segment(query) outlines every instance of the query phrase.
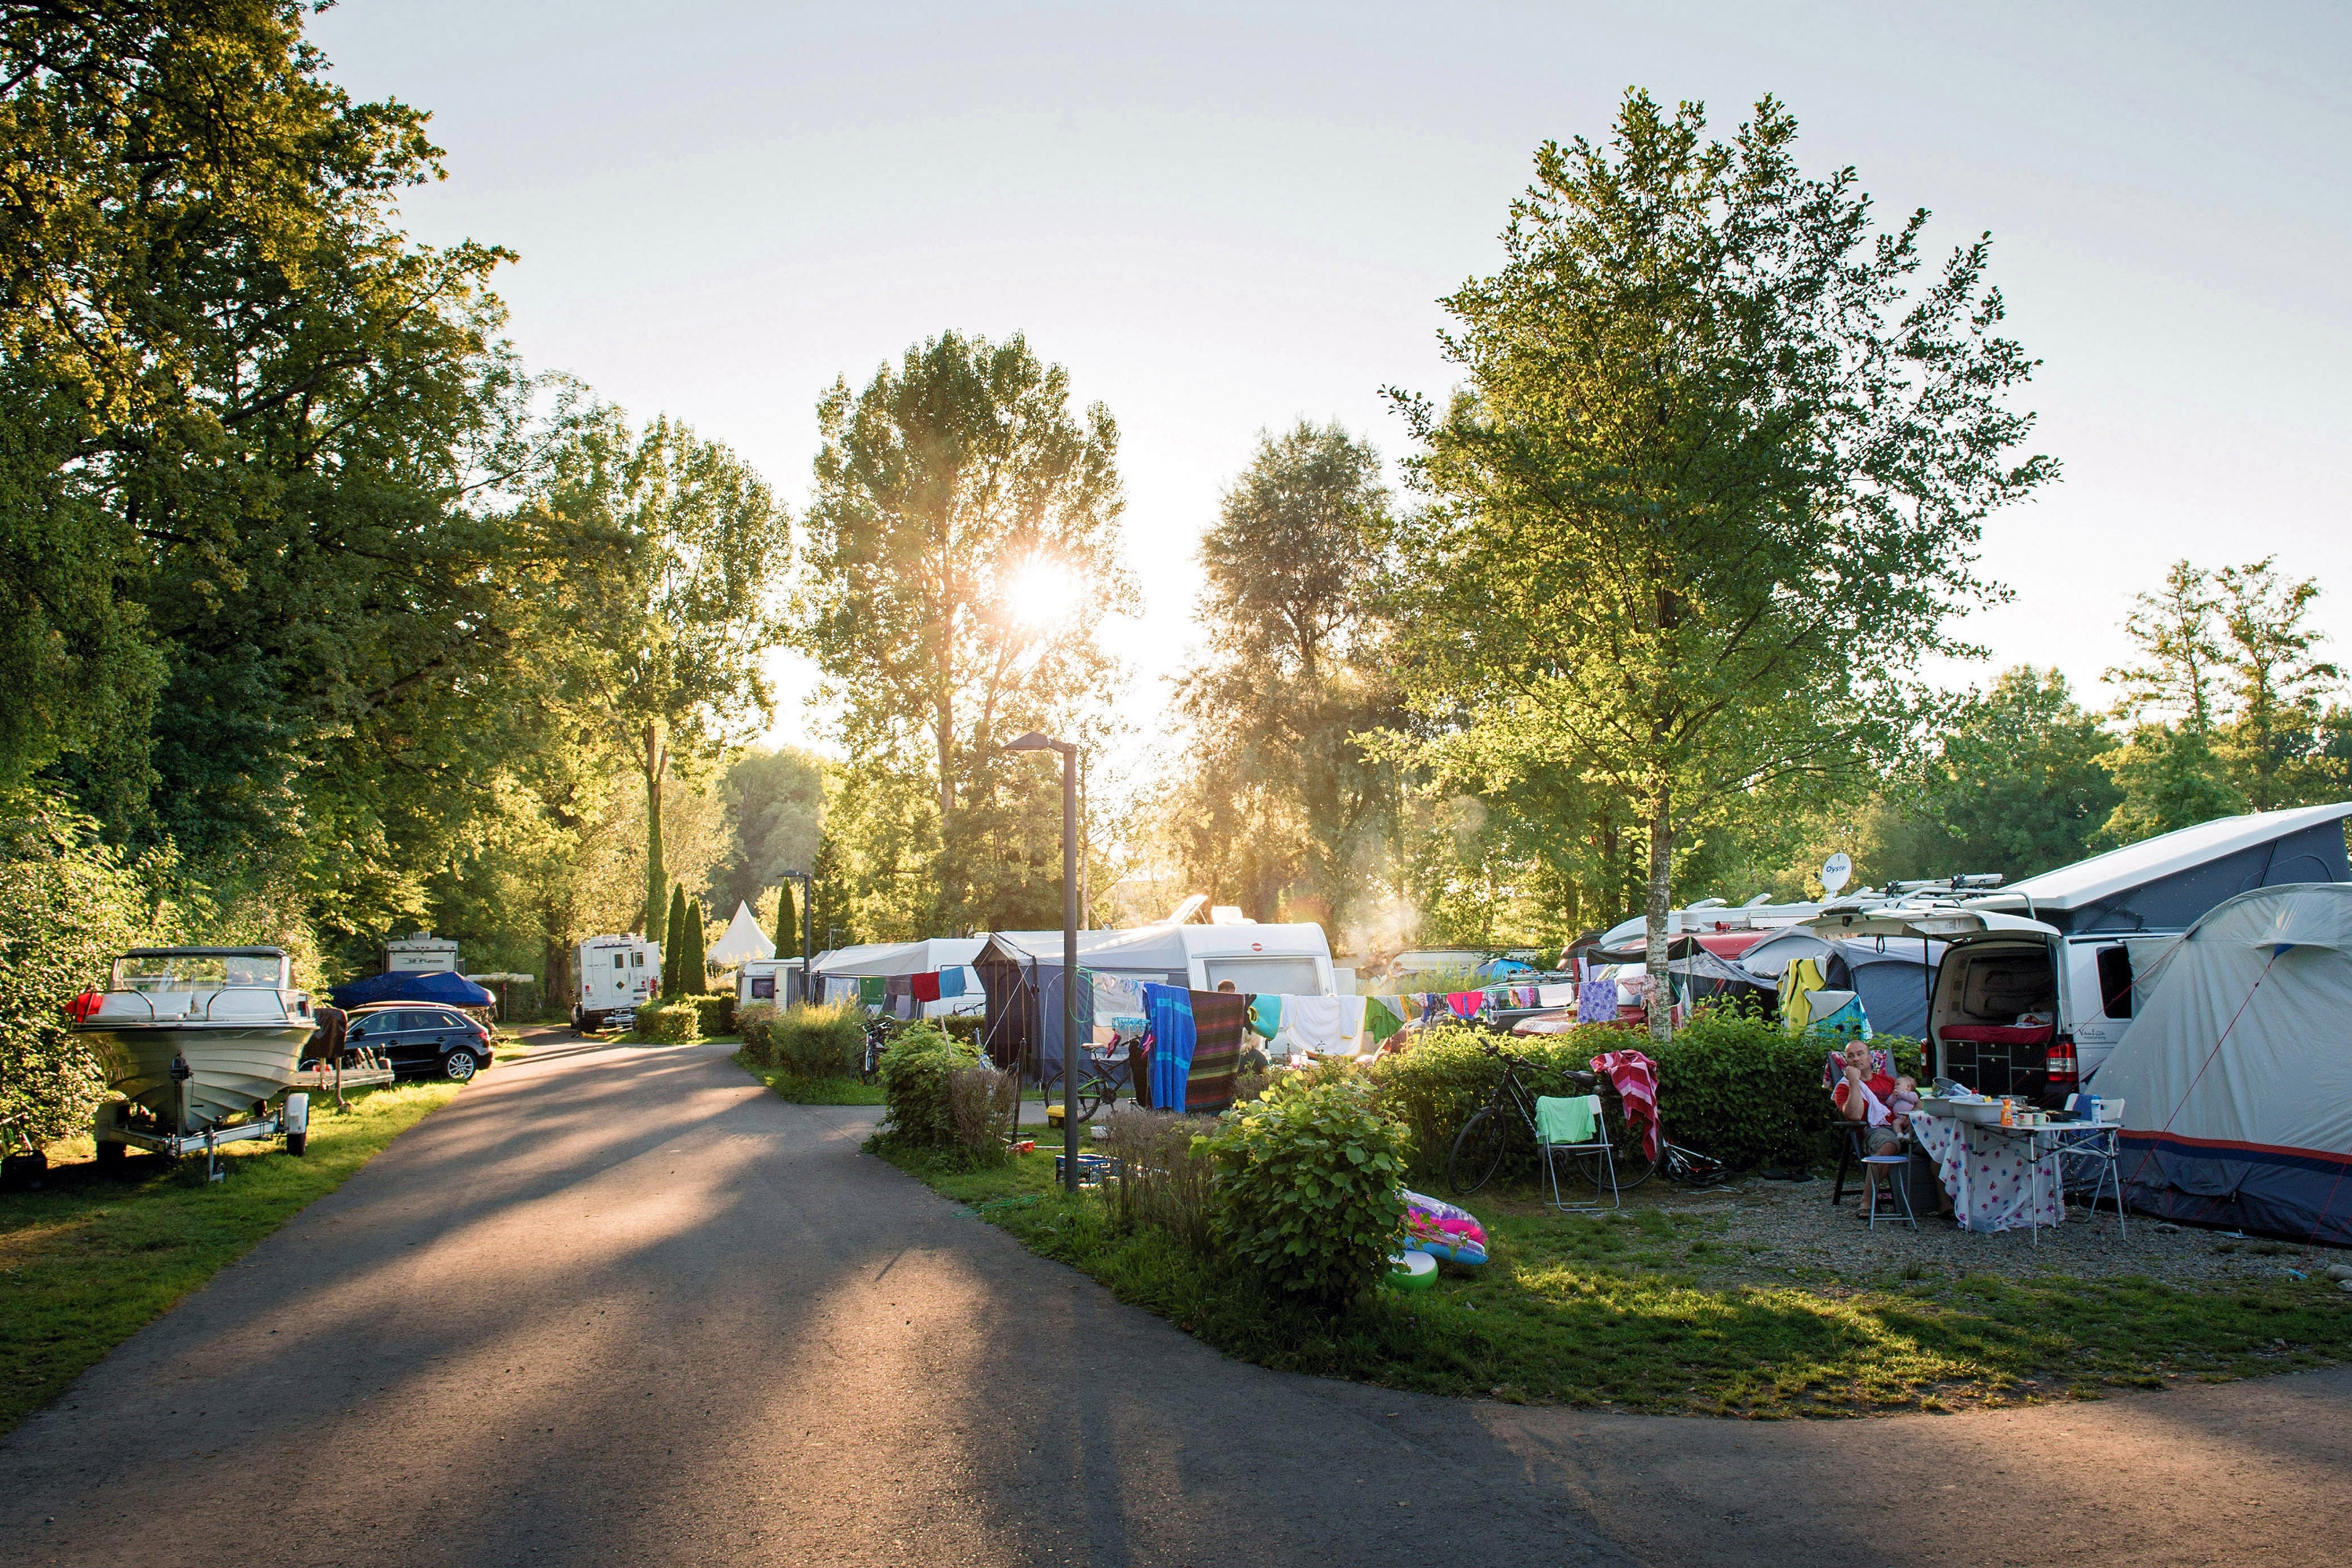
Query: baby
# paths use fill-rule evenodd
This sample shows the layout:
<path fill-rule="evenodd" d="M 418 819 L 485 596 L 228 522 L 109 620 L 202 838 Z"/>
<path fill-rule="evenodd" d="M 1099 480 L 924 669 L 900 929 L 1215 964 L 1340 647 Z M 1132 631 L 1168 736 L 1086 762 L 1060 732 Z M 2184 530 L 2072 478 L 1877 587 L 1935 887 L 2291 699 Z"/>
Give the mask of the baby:
<path fill-rule="evenodd" d="M 1921 1098 L 1917 1090 L 1916 1077 L 1907 1074 L 1896 1077 L 1895 1089 L 1888 1100 L 1888 1107 L 1898 1128 L 1907 1130 L 1909 1113 L 1917 1110 Z"/>

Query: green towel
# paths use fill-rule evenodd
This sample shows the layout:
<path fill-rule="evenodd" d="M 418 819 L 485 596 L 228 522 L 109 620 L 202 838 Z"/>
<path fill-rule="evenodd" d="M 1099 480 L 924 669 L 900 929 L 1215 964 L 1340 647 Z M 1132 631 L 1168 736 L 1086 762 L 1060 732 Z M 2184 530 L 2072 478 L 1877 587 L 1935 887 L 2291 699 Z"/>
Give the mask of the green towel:
<path fill-rule="evenodd" d="M 1268 994 L 1254 996 L 1251 1003 L 1248 1026 L 1251 1031 L 1270 1041 L 1280 1029 L 1283 999 L 1280 994 Z"/>
<path fill-rule="evenodd" d="M 1599 1101 L 1597 1095 L 1573 1098 L 1538 1097 L 1537 1103 L 1537 1125 L 1540 1138 L 1554 1145 L 1589 1144 L 1597 1142 L 1595 1130 Z"/>
<path fill-rule="evenodd" d="M 1404 1021 L 1395 998 L 1381 995 L 1374 995 L 1367 998 L 1366 1028 L 1376 1047 L 1394 1035 L 1402 1027 Z"/>
<path fill-rule="evenodd" d="M 886 1000 L 886 978 L 879 976 L 862 976 L 858 981 L 860 1005 L 868 1007 L 877 1007 L 883 1005 Z"/>

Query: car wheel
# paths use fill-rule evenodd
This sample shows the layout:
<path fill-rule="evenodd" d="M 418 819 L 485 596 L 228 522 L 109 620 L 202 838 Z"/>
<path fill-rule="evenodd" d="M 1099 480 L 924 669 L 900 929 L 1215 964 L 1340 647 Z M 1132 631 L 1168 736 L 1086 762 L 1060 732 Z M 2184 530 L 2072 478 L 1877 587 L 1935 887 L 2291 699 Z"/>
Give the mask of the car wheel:
<path fill-rule="evenodd" d="M 442 1065 L 445 1077 L 460 1083 L 467 1082 L 478 1070 L 478 1059 L 473 1050 L 465 1047 L 452 1050 L 444 1057 Z"/>

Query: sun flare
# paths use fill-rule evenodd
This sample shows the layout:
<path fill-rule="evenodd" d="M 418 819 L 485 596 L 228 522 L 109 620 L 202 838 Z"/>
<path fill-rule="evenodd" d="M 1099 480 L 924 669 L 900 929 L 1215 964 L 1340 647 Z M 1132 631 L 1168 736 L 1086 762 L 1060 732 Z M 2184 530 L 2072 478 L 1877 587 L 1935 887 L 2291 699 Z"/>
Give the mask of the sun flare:
<path fill-rule="evenodd" d="M 1078 605 L 1078 584 L 1064 564 L 1051 557 L 1034 557 L 1019 568 L 1012 577 L 1006 602 L 1012 617 L 1021 625 L 1034 628 L 1060 625 L 1071 617 Z"/>

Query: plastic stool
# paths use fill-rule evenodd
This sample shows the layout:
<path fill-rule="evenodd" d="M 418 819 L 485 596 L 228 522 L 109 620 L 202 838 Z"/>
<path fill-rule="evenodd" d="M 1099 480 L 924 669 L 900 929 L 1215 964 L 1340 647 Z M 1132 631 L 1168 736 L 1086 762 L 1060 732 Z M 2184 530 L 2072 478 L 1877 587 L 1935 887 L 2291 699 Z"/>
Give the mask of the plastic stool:
<path fill-rule="evenodd" d="M 1884 1167 L 1891 1184 L 1898 1167 L 1902 1172 L 1900 1193 L 1903 1212 L 1915 1231 L 1918 1228 L 1908 1194 L 1908 1174 L 1909 1156 L 1901 1153 L 1866 1155 L 1861 1163 L 1865 1167 L 1864 1177 L 1868 1205 L 1868 1225 L 1874 1231 L 1879 1190 L 1882 1184 L 1871 1180 L 1868 1167 Z"/>

